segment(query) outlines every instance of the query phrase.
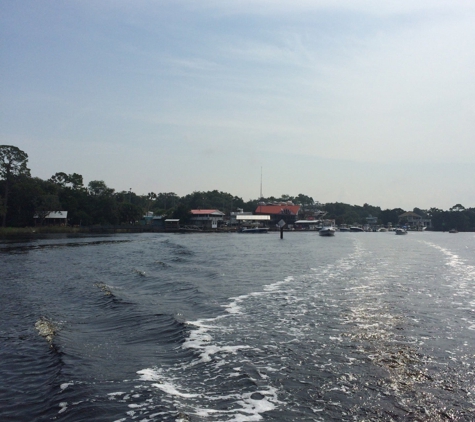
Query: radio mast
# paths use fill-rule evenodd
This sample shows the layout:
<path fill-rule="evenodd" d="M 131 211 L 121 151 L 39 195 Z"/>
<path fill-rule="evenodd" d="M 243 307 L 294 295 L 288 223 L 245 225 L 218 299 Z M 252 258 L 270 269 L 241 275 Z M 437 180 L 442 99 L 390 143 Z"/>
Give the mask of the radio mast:
<path fill-rule="evenodd" d="M 262 188 L 262 165 L 261 167 L 261 173 L 260 188 L 260 199 L 264 198 L 263 197 Z"/>

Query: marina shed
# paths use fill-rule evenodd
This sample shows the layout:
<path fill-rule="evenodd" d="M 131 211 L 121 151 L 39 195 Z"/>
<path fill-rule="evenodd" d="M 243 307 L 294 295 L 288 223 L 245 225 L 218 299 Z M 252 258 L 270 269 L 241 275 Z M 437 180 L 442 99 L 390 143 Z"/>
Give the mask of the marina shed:
<path fill-rule="evenodd" d="M 68 211 L 48 211 L 47 213 L 39 214 L 35 214 L 34 217 L 35 224 L 58 225 L 62 226 L 67 225 L 67 219 Z"/>
<path fill-rule="evenodd" d="M 177 219 L 165 219 L 165 229 L 178 229 L 180 228 L 179 221 L 181 220 Z"/>
<path fill-rule="evenodd" d="M 424 230 L 431 227 L 431 219 L 424 218 L 421 216 L 413 212 L 406 212 L 398 216 L 398 221 L 399 225 L 403 225 L 407 226 L 410 230 Z"/>
<path fill-rule="evenodd" d="M 216 209 L 196 209 L 191 211 L 191 216 L 190 220 L 192 224 L 200 228 L 205 229 L 216 229 L 220 223 L 224 221 L 224 213 Z"/>

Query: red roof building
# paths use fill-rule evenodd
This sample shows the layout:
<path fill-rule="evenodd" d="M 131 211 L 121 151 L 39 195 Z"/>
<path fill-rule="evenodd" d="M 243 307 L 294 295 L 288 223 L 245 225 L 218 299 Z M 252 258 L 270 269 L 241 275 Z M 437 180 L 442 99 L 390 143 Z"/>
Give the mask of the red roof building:
<path fill-rule="evenodd" d="M 259 215 L 260 214 L 273 215 L 277 215 L 284 214 L 297 216 L 300 209 L 300 205 L 259 205 L 256 209 L 255 214 Z"/>
<path fill-rule="evenodd" d="M 256 215 L 271 215 L 271 224 L 277 224 L 281 219 L 288 225 L 294 224 L 297 219 L 298 214 L 300 209 L 300 205 L 291 205 L 283 203 L 281 204 L 270 204 L 272 205 L 263 204 L 258 205 L 255 211 Z"/>

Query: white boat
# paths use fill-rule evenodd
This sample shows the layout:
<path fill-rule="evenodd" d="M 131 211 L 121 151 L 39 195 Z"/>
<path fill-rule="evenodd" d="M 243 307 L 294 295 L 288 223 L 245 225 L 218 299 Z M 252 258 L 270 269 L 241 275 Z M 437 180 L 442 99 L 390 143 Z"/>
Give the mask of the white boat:
<path fill-rule="evenodd" d="M 334 236 L 335 234 L 336 229 L 334 227 L 330 226 L 323 226 L 319 231 L 319 235 L 322 236 Z"/>
<path fill-rule="evenodd" d="M 407 233 L 407 231 L 405 229 L 401 228 L 396 228 L 395 233 L 397 235 L 406 235 Z"/>
<path fill-rule="evenodd" d="M 252 227 L 248 228 L 243 228 L 237 232 L 242 233 L 251 233 L 249 234 L 258 233 L 267 233 L 269 229 L 264 227 Z"/>
<path fill-rule="evenodd" d="M 356 226 L 352 226 L 351 228 L 350 226 L 350 231 L 353 232 L 364 232 L 364 229 L 360 227 Z"/>

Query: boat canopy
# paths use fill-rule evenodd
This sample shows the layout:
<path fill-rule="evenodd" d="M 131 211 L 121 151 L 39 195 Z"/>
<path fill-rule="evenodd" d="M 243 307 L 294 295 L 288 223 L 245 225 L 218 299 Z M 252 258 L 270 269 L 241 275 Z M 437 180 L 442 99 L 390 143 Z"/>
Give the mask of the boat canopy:
<path fill-rule="evenodd" d="M 270 220 L 270 215 L 238 215 L 240 214 L 236 215 L 236 220 L 240 220 L 240 221 L 244 220 L 261 221 L 266 221 Z"/>

